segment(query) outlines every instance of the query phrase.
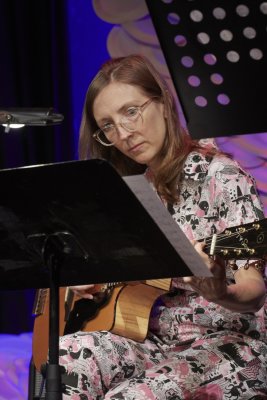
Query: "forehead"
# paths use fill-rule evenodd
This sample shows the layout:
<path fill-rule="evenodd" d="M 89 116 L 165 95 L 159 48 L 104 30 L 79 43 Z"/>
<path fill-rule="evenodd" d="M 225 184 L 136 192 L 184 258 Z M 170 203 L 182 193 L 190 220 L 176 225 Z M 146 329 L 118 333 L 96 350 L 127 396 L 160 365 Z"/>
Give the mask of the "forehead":
<path fill-rule="evenodd" d="M 106 115 L 110 115 L 117 112 L 127 103 L 144 100 L 145 96 L 139 88 L 135 86 L 123 83 L 117 82 L 111 82 L 98 94 L 94 101 L 93 106 L 93 112 L 96 120 L 102 118 Z"/>

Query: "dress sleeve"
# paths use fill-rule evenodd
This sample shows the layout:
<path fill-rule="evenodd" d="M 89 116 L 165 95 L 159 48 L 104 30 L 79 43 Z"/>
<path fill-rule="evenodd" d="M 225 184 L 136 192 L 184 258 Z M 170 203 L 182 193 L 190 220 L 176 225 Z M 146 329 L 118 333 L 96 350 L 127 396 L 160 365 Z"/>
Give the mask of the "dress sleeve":
<path fill-rule="evenodd" d="M 210 180 L 209 185 L 211 187 L 210 196 L 213 196 L 214 206 L 218 214 L 220 227 L 220 231 L 222 231 L 226 228 L 232 226 L 237 226 L 259 220 L 264 218 L 263 207 L 258 194 L 254 178 L 242 169 L 240 165 L 235 161 L 226 157 L 217 157 L 211 164 L 208 175 Z"/>
<path fill-rule="evenodd" d="M 211 191 L 214 201 L 214 206 L 216 207 L 219 219 L 218 223 L 220 233 L 229 227 L 241 225 L 265 218 L 264 217 L 263 208 L 257 190 L 254 178 L 242 169 L 240 165 L 235 161 L 223 157 L 216 160 L 211 164 L 209 175 Z M 237 270 L 244 267 L 255 266 L 263 273 L 265 269 L 264 263 L 253 260 L 232 260 L 227 264 L 232 266 L 232 270 L 234 274 Z"/>

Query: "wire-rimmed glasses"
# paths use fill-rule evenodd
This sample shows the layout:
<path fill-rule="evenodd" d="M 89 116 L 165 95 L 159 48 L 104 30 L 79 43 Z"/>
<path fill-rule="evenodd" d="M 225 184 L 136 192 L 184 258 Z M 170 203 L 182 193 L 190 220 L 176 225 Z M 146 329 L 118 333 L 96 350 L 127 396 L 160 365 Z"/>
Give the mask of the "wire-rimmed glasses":
<path fill-rule="evenodd" d="M 98 142 L 105 146 L 112 146 L 119 140 L 119 136 L 117 126 L 119 125 L 127 131 L 130 132 L 135 132 L 138 128 L 138 124 L 142 123 L 143 119 L 142 114 L 146 107 L 153 101 L 155 97 L 153 97 L 148 99 L 145 103 L 140 106 L 130 106 L 126 111 L 122 117 L 119 124 L 108 123 L 96 131 L 93 136 Z"/>

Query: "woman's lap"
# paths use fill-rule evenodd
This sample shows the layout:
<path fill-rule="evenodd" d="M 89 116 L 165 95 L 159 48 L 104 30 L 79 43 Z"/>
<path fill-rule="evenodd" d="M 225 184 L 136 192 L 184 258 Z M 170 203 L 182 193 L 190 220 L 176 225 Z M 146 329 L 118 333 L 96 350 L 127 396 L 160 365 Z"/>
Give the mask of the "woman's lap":
<path fill-rule="evenodd" d="M 239 335 L 227 335 L 223 333 L 217 333 L 200 339 L 181 351 L 179 346 L 173 348 L 158 345 L 148 340 L 143 344 L 138 344 L 107 332 L 97 332 L 89 334 L 82 333 L 74 336 L 74 341 L 70 337 L 65 338 L 61 344 L 60 361 L 68 371 L 68 376 L 62 379 L 68 384 L 66 399 L 127 399 L 136 400 L 149 399 L 153 400 L 178 399 L 240 399 L 245 400 L 257 395 L 264 393 L 267 399 L 267 371 L 266 367 L 267 347 L 264 343 Z M 77 373 L 83 378 L 78 380 Z M 84 397 L 78 396 L 83 393 Z"/>
<path fill-rule="evenodd" d="M 89 398 L 98 398 L 93 396 L 103 396 L 110 387 L 116 383 L 138 374 L 163 360 L 165 356 L 159 347 L 152 342 L 147 340 L 143 343 L 137 343 L 108 332 L 103 331 L 90 333 L 78 332 L 77 334 L 64 336 L 60 340 L 60 362 L 63 373 L 62 381 L 66 386 L 66 393 L 70 394 L 81 393 L 93 393 L 91 397 L 85 397 L 85 399 Z"/>

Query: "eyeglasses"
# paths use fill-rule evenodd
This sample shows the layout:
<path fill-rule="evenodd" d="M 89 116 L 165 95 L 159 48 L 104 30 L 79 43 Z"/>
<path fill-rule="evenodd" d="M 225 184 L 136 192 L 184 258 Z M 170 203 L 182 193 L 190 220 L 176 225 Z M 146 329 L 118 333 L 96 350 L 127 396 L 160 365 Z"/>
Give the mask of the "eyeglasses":
<path fill-rule="evenodd" d="M 96 131 L 93 135 L 94 139 L 95 139 L 100 143 L 105 146 L 112 146 L 119 140 L 119 136 L 117 126 L 119 125 L 127 131 L 130 132 L 134 132 L 138 129 L 139 125 L 143 123 L 143 117 L 142 115 L 146 107 L 151 104 L 155 97 L 151 97 L 153 98 L 148 99 L 145 103 L 140 106 L 132 106 L 128 108 L 120 120 L 119 124 L 108 123 Z"/>

